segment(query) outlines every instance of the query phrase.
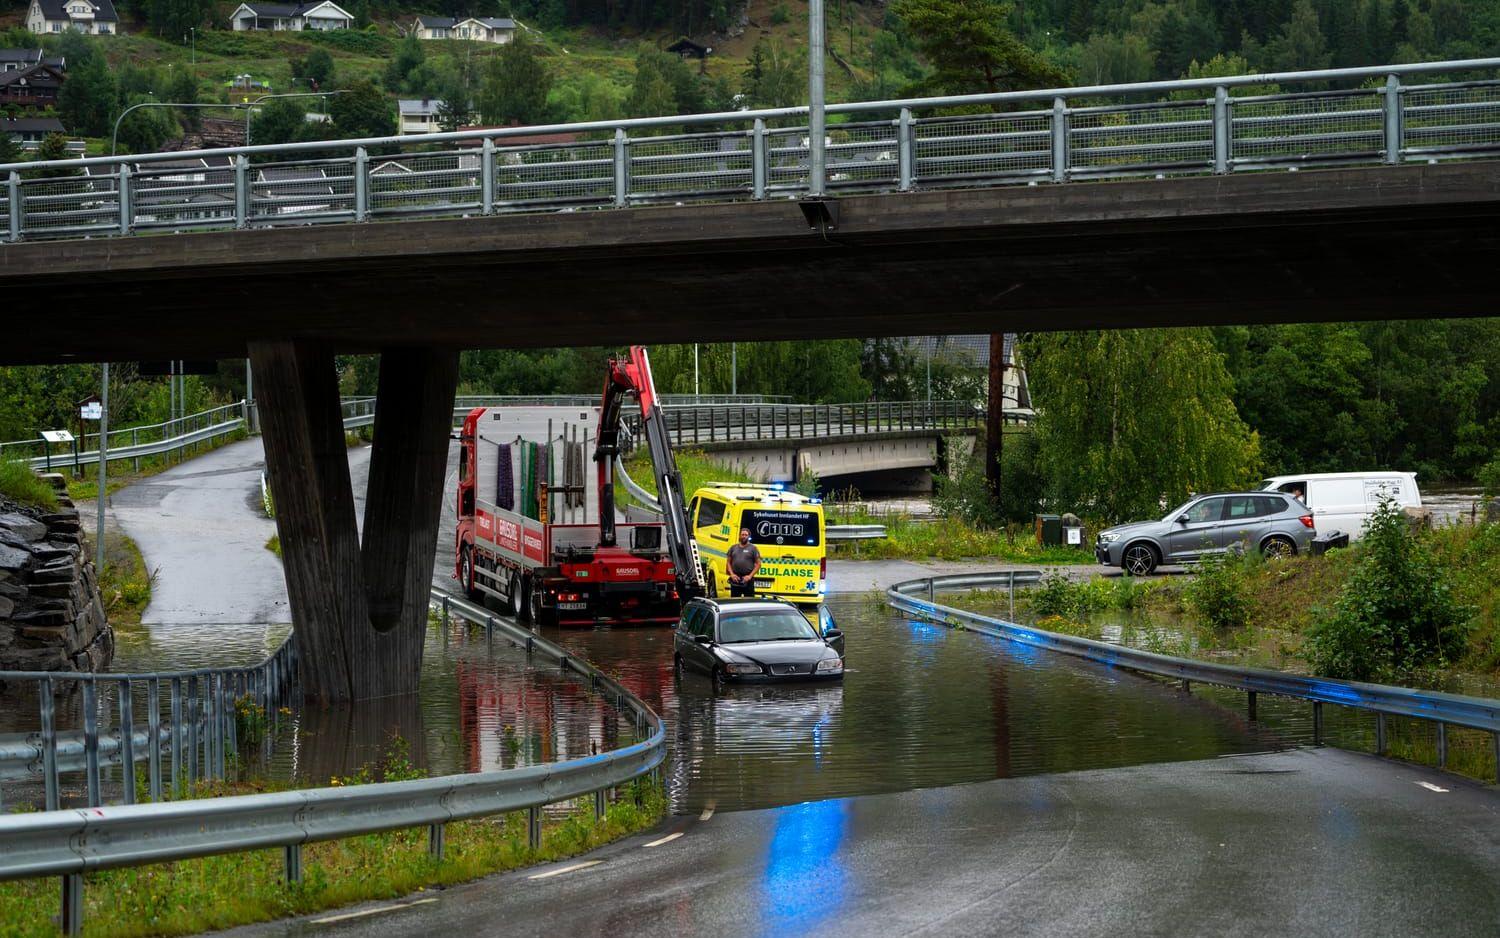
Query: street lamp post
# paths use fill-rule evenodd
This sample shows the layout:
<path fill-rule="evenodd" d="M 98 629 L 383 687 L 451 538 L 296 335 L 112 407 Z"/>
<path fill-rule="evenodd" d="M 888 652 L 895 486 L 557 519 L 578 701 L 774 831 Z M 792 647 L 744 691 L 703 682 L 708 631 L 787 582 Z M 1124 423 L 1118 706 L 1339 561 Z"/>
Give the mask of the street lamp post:
<path fill-rule="evenodd" d="M 110 156 L 116 156 L 118 131 L 125 116 L 136 109 L 157 107 L 170 108 L 226 109 L 236 106 L 212 103 L 186 103 L 150 101 L 150 102 L 141 102 L 130 106 L 120 113 L 115 122 L 112 134 Z"/>
<path fill-rule="evenodd" d="M 810 0 L 809 7 L 809 169 L 808 194 L 815 198 L 822 197 L 825 193 L 826 158 L 825 149 L 825 125 L 824 52 L 825 41 L 824 6 L 823 0 Z"/>

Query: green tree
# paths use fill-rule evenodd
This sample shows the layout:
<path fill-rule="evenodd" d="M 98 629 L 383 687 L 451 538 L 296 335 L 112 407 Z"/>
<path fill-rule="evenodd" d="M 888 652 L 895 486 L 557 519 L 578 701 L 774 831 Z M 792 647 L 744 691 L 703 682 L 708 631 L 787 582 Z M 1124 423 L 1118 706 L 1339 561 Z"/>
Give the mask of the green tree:
<path fill-rule="evenodd" d="M 890 9 L 909 26 L 921 52 L 934 65 L 934 72 L 921 84 L 921 90 L 951 94 L 988 93 L 1067 84 L 1067 73 L 1025 45 L 1007 28 L 1013 13 L 1011 5 L 1001 0 L 895 0 Z"/>
<path fill-rule="evenodd" d="M 548 99 L 554 79 L 542 61 L 535 43 L 518 34 L 515 40 L 505 46 L 490 60 L 475 100 L 481 119 L 484 123 L 502 125 L 513 123 L 524 125 L 545 123 L 548 117 Z"/>
<path fill-rule="evenodd" d="M 156 35 L 172 40 L 187 36 L 191 28 L 202 26 L 209 19 L 214 7 L 212 0 L 147 0 L 143 9 L 149 27 Z"/>
<path fill-rule="evenodd" d="M 703 81 L 679 56 L 651 48 L 644 48 L 638 53 L 635 64 L 635 76 L 632 89 L 625 102 L 626 113 L 634 118 L 697 113 L 705 110 L 709 90 Z"/>
<path fill-rule="evenodd" d="M 315 89 L 331 86 L 335 77 L 335 64 L 331 55 L 326 49 L 315 48 L 305 58 L 292 60 L 292 71 L 294 77 L 308 80 Z"/>
<path fill-rule="evenodd" d="M 1177 504 L 1195 492 L 1236 487 L 1254 479 L 1259 463 L 1259 439 L 1238 416 L 1232 398 L 1233 385 L 1222 355 L 1206 330 L 1172 329 L 1035 334 L 1024 341 L 1023 349 L 1033 396 L 1038 403 L 1037 436 L 1039 462 L 1054 507 L 1115 520 L 1160 516 L 1162 503 Z"/>
<path fill-rule="evenodd" d="M 353 84 L 342 93 L 329 98 L 328 113 L 340 137 L 349 138 L 384 137 L 395 135 L 397 127 L 394 103 L 370 81 L 364 80 Z"/>
<path fill-rule="evenodd" d="M 45 136 L 39 146 L 33 159 L 37 162 L 64 160 L 72 159 L 72 155 L 68 150 L 68 139 L 60 133 L 52 133 Z M 30 178 L 63 178 L 77 176 L 82 173 L 82 168 L 66 167 L 31 170 L 23 174 Z"/>
<path fill-rule="evenodd" d="M 1317 12 L 1310 0 L 1297 0 L 1292 9 L 1291 17 L 1282 29 L 1280 34 L 1265 45 L 1265 54 L 1269 67 L 1278 71 L 1316 70 L 1328 67 L 1331 59 L 1321 27 Z"/>
<path fill-rule="evenodd" d="M 421 41 L 413 34 L 403 40 L 397 48 L 395 56 L 388 62 L 384 75 L 386 87 L 394 92 L 404 87 L 411 72 L 425 62 L 425 51 Z"/>
<path fill-rule="evenodd" d="M 80 64 L 69 63 L 68 77 L 59 91 L 58 110 L 64 123 L 71 132 L 87 136 L 106 137 L 111 133 L 115 110 L 117 93 L 114 77 L 101 55 L 90 55 Z"/>
<path fill-rule="evenodd" d="M 142 153 L 160 150 L 163 143 L 175 137 L 180 131 L 170 108 L 148 107 L 132 111 L 119 122 L 118 143 L 122 150 L 134 153 Z M 128 104 L 151 103 L 154 99 L 144 96 L 139 96 L 129 101 Z"/>
<path fill-rule="evenodd" d="M 258 107 L 252 115 L 250 136 L 252 144 L 259 145 L 281 144 L 315 139 L 314 132 L 305 116 L 307 112 L 300 99 L 273 99 Z"/>
<path fill-rule="evenodd" d="M 1079 49 L 1075 70 L 1079 81 L 1085 84 L 1115 84 L 1147 81 L 1152 79 L 1155 55 L 1145 37 L 1135 34 L 1094 34 Z"/>
<path fill-rule="evenodd" d="M 24 161 L 24 152 L 13 136 L 9 132 L 0 131 L 0 165 Z"/>

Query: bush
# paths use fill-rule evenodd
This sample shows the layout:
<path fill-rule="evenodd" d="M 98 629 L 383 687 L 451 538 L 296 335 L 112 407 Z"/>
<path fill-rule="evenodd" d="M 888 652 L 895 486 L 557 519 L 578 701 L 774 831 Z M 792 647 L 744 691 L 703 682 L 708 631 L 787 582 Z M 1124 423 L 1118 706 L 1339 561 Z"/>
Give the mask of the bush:
<path fill-rule="evenodd" d="M 1387 499 L 1372 514 L 1362 542 L 1360 563 L 1342 590 L 1331 614 L 1312 627 L 1307 646 L 1309 660 L 1319 675 L 1359 680 L 1389 677 L 1429 664 L 1442 665 L 1461 656 L 1465 648 L 1472 610 L 1454 596 L 1447 567 L 1440 562 L 1422 535 L 1414 534 L 1400 509 Z"/>
<path fill-rule="evenodd" d="M 983 441 L 976 441 L 974 454 L 963 465 L 955 477 L 936 477 L 933 507 L 938 513 L 960 519 L 974 526 L 989 528 L 1000 526 L 1002 522 L 998 506 L 984 473 Z"/>
<path fill-rule="evenodd" d="M 57 495 L 51 485 L 41 479 L 26 463 L 17 461 L 0 461 L 0 494 L 26 505 L 50 509 L 58 506 Z"/>
<path fill-rule="evenodd" d="M 790 20 L 790 13 L 788 7 L 783 3 L 779 3 L 771 12 L 770 18 L 773 25 L 784 25 Z"/>
<path fill-rule="evenodd" d="M 1249 624 L 1254 606 L 1248 589 L 1246 565 L 1257 562 L 1259 555 L 1252 552 L 1242 558 L 1226 555 L 1209 555 L 1200 563 L 1197 575 L 1184 587 L 1184 597 L 1187 605 L 1207 624 L 1216 628 L 1243 628 Z"/>
<path fill-rule="evenodd" d="M 1477 480 L 1482 486 L 1485 498 L 1500 497 L 1500 456 L 1497 457 L 1481 468 L 1477 474 Z"/>

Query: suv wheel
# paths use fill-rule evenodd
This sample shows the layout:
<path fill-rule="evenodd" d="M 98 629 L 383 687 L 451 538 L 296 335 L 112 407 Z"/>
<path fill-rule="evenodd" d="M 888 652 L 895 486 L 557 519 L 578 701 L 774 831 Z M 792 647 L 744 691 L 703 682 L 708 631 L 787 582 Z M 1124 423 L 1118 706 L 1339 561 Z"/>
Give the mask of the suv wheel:
<path fill-rule="evenodd" d="M 1143 542 L 1138 542 L 1127 547 L 1122 556 L 1121 566 L 1125 573 L 1134 576 L 1145 576 L 1153 572 L 1159 562 L 1155 550 L 1150 544 Z"/>
<path fill-rule="evenodd" d="M 1262 546 L 1261 550 L 1264 557 L 1270 559 L 1290 557 L 1296 555 L 1296 547 L 1294 542 L 1285 536 L 1277 535 L 1267 539 Z"/>

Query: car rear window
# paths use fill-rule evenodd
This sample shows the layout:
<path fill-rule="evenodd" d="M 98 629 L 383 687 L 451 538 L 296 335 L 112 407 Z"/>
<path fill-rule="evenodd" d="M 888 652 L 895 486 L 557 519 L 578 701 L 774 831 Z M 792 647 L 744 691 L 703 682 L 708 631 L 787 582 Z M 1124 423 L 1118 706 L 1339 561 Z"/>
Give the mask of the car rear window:
<path fill-rule="evenodd" d="M 812 512 L 754 509 L 743 511 L 741 527 L 749 529 L 752 542 L 759 545 L 792 546 L 818 546 L 820 542 L 818 515 Z"/>

